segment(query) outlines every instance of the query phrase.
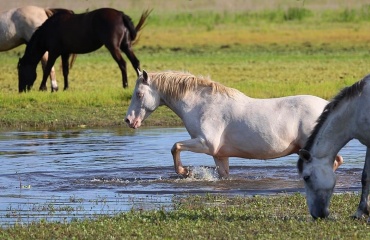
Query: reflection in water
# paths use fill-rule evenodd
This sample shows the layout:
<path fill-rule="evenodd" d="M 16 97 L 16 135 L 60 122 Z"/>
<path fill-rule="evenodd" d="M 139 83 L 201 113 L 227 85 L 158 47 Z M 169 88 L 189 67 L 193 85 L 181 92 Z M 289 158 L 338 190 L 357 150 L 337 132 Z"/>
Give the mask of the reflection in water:
<path fill-rule="evenodd" d="M 60 131 L 42 131 L 2 132 L 0 136 L 0 162 L 2 169 L 0 176 L 0 208 L 2 224 L 18 222 L 25 223 L 43 218 L 52 221 L 72 220 L 72 216 L 77 218 L 92 217 L 101 214 L 112 214 L 134 208 L 142 209 L 164 207 L 171 207 L 172 197 L 179 195 L 212 193 L 232 195 L 246 195 L 303 192 L 303 187 L 296 170 L 297 155 L 293 155 L 273 160 L 251 160 L 230 158 L 230 180 L 218 180 L 214 163 L 212 157 L 200 154 L 185 152 L 181 155 L 183 163 L 192 168 L 195 177 L 185 179 L 175 174 L 170 148 L 177 141 L 189 139 L 188 133 L 182 128 L 144 128 L 135 131 L 127 128 L 116 129 L 83 129 Z M 337 172 L 338 178 L 336 191 L 359 191 L 360 179 L 366 149 L 356 141 L 352 141 L 340 151 L 346 161 Z"/>

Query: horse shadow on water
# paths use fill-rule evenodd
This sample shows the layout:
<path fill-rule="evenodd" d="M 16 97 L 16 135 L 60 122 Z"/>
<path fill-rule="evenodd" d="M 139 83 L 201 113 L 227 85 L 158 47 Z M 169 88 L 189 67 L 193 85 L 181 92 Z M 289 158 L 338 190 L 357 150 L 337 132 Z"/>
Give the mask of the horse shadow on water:
<path fill-rule="evenodd" d="M 64 90 L 68 89 L 69 60 L 70 54 L 82 54 L 91 52 L 96 50 L 104 45 L 109 51 L 121 70 L 123 87 L 128 87 L 126 67 L 126 63 L 122 57 L 121 50 L 126 54 L 137 74 L 140 68 L 140 63 L 133 51 L 132 46 L 137 38 L 137 34 L 143 27 L 145 22 L 151 11 L 144 11 L 141 16 L 139 21 L 135 27 L 131 18 L 122 12 L 111 8 L 102 8 L 87 13 L 77 14 L 63 12 L 55 14 L 44 22 L 34 33 L 27 45 L 24 56 L 19 60 L 18 65 L 19 93 L 31 89 L 37 77 L 36 70 L 37 65 L 44 53 L 48 50 L 49 56 L 45 69 L 39 90 L 47 90 L 46 84 L 47 76 L 58 57 L 61 56 L 64 81 Z"/>
<path fill-rule="evenodd" d="M 138 77 L 125 120 L 129 127 L 136 129 L 154 111 L 161 105 L 167 106 L 181 118 L 192 139 L 175 143 L 171 149 L 176 173 L 186 177 L 192 174 L 189 169 L 183 166 L 180 159 L 180 151 L 188 151 L 199 153 L 204 153 L 212 156 L 216 164 L 219 177 L 227 178 L 229 174 L 229 157 L 235 157 L 255 159 L 272 159 L 296 153 L 303 147 L 318 117 L 327 103 L 326 100 L 313 96 L 305 95 L 268 99 L 255 99 L 247 96 L 235 89 L 226 87 L 207 78 L 195 76 L 189 73 L 168 71 L 164 72 L 144 72 Z M 336 169 L 344 161 L 338 154 L 332 168 Z"/>
<path fill-rule="evenodd" d="M 25 6 L 18 8 L 14 8 L 1 13 L 0 16 L 0 32 L 3 34 L 0 34 L 0 51 L 7 51 L 17 47 L 23 44 L 27 44 L 38 27 L 44 23 L 47 19 L 56 13 L 60 12 L 73 13 L 72 10 L 57 8 L 51 8 L 51 9 L 34 6 Z M 51 85 L 52 91 L 57 91 L 58 87 L 55 74 L 55 70 L 52 65 L 50 73 Z M 42 65 L 44 72 L 48 58 L 48 53 L 46 52 L 41 59 Z"/>

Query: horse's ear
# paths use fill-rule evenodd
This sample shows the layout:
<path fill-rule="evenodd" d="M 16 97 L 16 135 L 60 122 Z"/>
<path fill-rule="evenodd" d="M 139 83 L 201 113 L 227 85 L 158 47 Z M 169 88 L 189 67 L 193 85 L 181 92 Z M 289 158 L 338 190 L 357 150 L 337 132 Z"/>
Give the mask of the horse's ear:
<path fill-rule="evenodd" d="M 148 84 L 149 84 L 149 77 L 146 71 L 144 69 L 142 75 L 143 73 L 143 83 Z"/>
<path fill-rule="evenodd" d="M 137 70 L 139 76 L 143 74 L 142 73 L 138 67 Z"/>
<path fill-rule="evenodd" d="M 306 162 L 310 162 L 311 160 L 311 156 L 310 152 L 304 149 L 300 149 L 298 153 L 300 158 Z"/>

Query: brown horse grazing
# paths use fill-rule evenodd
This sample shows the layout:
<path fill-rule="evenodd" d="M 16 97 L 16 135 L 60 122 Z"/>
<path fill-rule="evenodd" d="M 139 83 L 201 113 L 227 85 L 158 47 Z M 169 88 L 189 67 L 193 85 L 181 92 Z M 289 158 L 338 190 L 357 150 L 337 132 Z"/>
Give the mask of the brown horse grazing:
<path fill-rule="evenodd" d="M 73 10 L 63 9 L 51 9 L 43 8 L 35 6 L 25 6 L 18 8 L 14 8 L 1 13 L 0 14 L 0 51 L 7 51 L 17 47 L 22 44 L 27 44 L 35 30 L 50 17 L 54 14 L 61 11 L 73 13 Z M 50 72 L 51 86 L 52 90 L 58 90 L 54 67 L 52 67 Z M 44 70 L 48 59 L 48 53 L 46 52 L 42 58 L 41 61 Z"/>
<path fill-rule="evenodd" d="M 68 60 L 71 53 L 78 54 L 88 53 L 96 50 L 104 45 L 110 52 L 112 56 L 119 66 L 122 76 L 123 87 L 128 87 L 126 68 L 126 63 L 123 59 L 120 50 L 126 54 L 137 73 L 140 68 L 140 63 L 133 52 L 132 45 L 150 13 L 150 11 L 144 11 L 138 23 L 135 27 L 130 17 L 126 15 L 122 12 L 111 8 L 102 8 L 87 13 L 79 14 L 58 13 L 54 15 L 46 21 L 36 30 L 26 48 L 25 54 L 18 63 L 19 93 L 30 89 L 36 79 L 36 67 L 42 56 L 47 50 L 49 53 L 49 59 L 47 63 L 40 88 L 40 90 L 46 90 L 46 84 L 47 76 L 56 59 L 61 55 L 64 80 L 64 90 L 68 89 L 68 75 L 69 71 Z"/>

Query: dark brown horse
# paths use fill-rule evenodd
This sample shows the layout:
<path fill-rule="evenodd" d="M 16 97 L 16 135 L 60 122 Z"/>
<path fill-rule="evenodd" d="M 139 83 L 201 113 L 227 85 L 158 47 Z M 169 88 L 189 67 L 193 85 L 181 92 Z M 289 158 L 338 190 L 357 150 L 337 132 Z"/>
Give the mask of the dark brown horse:
<path fill-rule="evenodd" d="M 122 76 L 123 87 L 128 87 L 126 68 L 126 63 L 122 57 L 121 50 L 126 54 L 137 74 L 140 67 L 140 62 L 136 57 L 132 49 L 132 44 L 137 37 L 137 33 L 141 30 L 145 22 L 151 11 L 144 11 L 138 23 L 135 27 L 130 17 L 119 11 L 109 8 L 102 8 L 86 13 L 80 14 L 58 13 L 47 20 L 36 30 L 26 48 L 25 54 L 18 63 L 19 93 L 30 89 L 36 79 L 36 68 L 38 63 L 45 52 L 49 51 L 49 57 L 39 90 L 47 90 L 46 85 L 47 77 L 56 59 L 61 55 L 64 80 L 64 90 L 68 89 L 68 76 L 69 70 L 68 61 L 71 54 L 79 54 L 88 53 L 96 50 L 104 45 L 109 51 L 121 70 Z"/>
<path fill-rule="evenodd" d="M 35 6 L 23 6 L 25 7 L 14 8 L 4 12 L 0 13 L 0 52 L 10 50 L 22 44 L 27 44 L 31 38 L 36 29 L 50 17 L 54 14 L 61 11 L 73 13 L 73 10 L 63 9 L 53 9 L 43 8 Z M 51 85 L 51 89 L 57 91 L 58 89 L 54 67 L 52 67 L 50 74 Z M 41 60 L 42 66 L 44 70 L 48 59 L 48 55 L 49 54 L 45 53 Z"/>

